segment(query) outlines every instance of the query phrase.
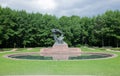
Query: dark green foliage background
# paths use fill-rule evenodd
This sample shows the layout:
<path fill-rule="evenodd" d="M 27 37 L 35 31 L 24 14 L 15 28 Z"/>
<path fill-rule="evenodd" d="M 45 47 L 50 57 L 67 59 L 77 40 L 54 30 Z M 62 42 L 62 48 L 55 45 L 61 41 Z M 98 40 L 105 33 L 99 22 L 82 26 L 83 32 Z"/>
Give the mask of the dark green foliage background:
<path fill-rule="evenodd" d="M 22 11 L 11 10 L 10 8 L 4 8 L 0 7 L 0 46 L 1 48 L 15 47 L 48 47 L 53 45 L 54 43 L 54 42 L 51 31 L 52 28 L 57 28 L 63 31 L 65 36 L 64 40 L 68 43 L 69 46 L 79 46 L 83 45 L 96 46 L 110 46 L 119 47 L 120 45 L 120 11 L 118 10 L 112 11 L 110 10 L 105 12 L 104 14 L 95 16 L 96 17 L 88 17 L 70 16 L 72 17 L 63 16 L 59 18 L 58 18 L 55 16 L 50 15 L 46 14 L 34 13 L 27 13 L 27 12 L 22 10 Z"/>

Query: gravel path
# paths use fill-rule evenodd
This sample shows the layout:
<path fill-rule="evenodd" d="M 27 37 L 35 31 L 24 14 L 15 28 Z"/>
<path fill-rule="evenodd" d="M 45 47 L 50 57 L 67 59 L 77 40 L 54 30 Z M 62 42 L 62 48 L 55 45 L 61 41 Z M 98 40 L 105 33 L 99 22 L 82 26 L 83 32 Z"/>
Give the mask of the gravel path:
<path fill-rule="evenodd" d="M 27 50 L 32 50 L 34 48 L 27 48 Z"/>

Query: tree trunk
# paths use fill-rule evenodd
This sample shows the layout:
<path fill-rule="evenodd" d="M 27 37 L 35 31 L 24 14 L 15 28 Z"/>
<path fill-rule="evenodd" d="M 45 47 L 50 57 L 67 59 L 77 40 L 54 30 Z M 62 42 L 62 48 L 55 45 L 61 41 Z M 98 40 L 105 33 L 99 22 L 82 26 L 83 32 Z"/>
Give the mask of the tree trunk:
<path fill-rule="evenodd" d="M 102 47 L 104 47 L 104 40 L 102 35 Z"/>
<path fill-rule="evenodd" d="M 25 48 L 26 48 L 25 44 L 24 47 Z"/>
<path fill-rule="evenodd" d="M 116 40 L 116 45 L 118 49 L 119 44 L 117 38 Z"/>
<path fill-rule="evenodd" d="M 14 43 L 14 48 L 16 48 L 16 43 Z"/>
<path fill-rule="evenodd" d="M 110 38 L 109 36 L 108 45 L 109 47 L 110 45 Z"/>

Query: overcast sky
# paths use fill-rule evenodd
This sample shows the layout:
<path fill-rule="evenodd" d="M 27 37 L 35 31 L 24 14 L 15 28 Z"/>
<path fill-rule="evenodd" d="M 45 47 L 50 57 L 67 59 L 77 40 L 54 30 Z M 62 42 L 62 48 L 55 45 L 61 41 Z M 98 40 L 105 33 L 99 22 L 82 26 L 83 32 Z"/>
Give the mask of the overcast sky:
<path fill-rule="evenodd" d="M 64 16 L 62 15 L 69 16 L 73 15 L 84 16 L 90 16 L 88 17 L 94 16 L 98 14 L 102 14 L 103 13 L 107 10 L 120 10 L 120 0 L 0 0 L 0 5 L 3 7 L 10 7 L 11 9 L 22 10 L 26 10 L 28 12 L 39 12 L 44 14 L 47 13 L 53 15 L 55 15 L 59 17 Z"/>

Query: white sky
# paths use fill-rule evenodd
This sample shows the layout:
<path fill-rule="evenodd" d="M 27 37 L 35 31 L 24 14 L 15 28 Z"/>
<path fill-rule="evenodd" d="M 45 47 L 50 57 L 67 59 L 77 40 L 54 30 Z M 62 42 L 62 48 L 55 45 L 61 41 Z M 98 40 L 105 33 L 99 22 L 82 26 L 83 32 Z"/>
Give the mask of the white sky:
<path fill-rule="evenodd" d="M 62 15 L 69 16 L 73 15 L 84 16 L 90 16 L 90 17 L 95 15 L 104 13 L 107 10 L 120 10 L 120 0 L 0 0 L 0 5 L 3 7 L 10 7 L 11 9 L 22 10 L 26 10 L 28 12 L 39 12 L 44 14 L 47 13 L 53 15 L 55 15 L 59 17 L 64 16 Z"/>

